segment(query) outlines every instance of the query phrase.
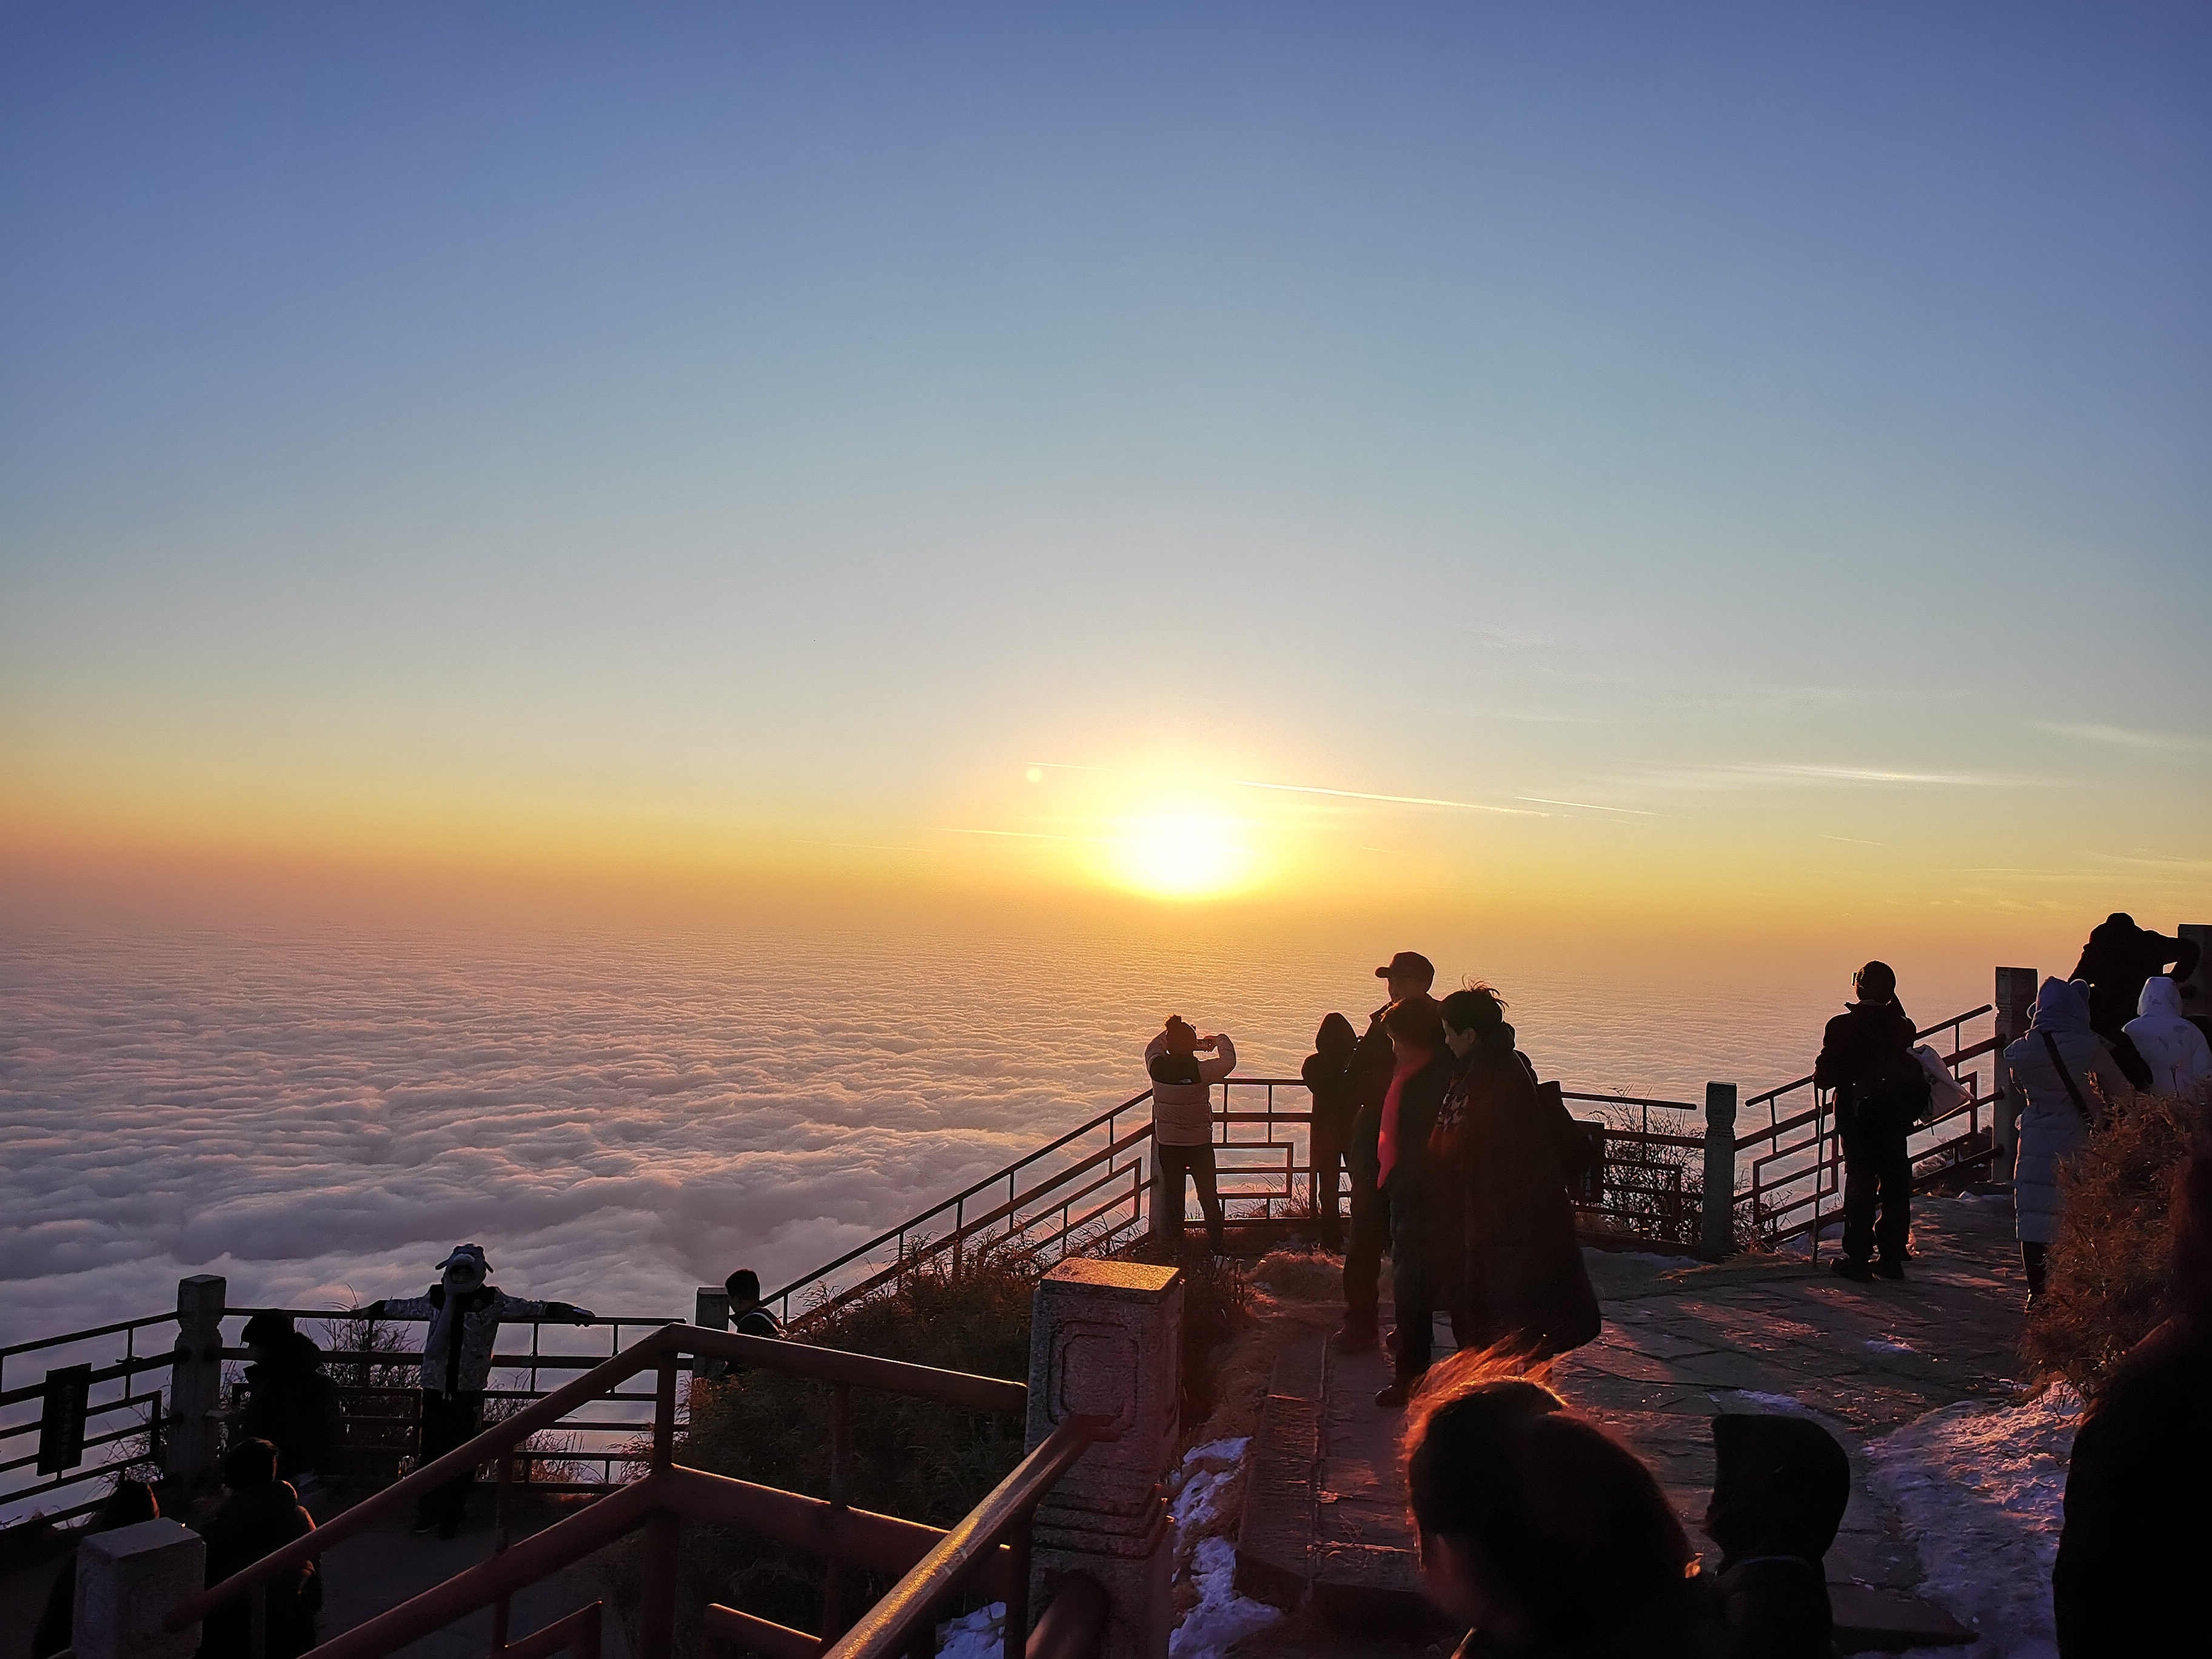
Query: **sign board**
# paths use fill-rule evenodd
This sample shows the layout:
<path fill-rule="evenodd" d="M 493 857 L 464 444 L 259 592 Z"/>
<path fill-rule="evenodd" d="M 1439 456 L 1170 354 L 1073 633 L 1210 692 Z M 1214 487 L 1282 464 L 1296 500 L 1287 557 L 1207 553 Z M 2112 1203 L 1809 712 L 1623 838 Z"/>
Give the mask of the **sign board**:
<path fill-rule="evenodd" d="M 92 1364 L 87 1363 L 47 1371 L 44 1382 L 37 1465 L 40 1474 L 58 1474 L 78 1465 L 83 1457 Z"/>

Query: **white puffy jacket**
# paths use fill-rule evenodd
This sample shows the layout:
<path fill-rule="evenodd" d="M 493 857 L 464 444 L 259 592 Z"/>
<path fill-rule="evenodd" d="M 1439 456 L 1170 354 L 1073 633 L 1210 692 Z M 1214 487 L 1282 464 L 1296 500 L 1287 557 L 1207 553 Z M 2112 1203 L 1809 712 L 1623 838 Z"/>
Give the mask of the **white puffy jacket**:
<path fill-rule="evenodd" d="M 2212 1075 L 2212 1048 L 2203 1032 L 2182 1015 L 2180 994 L 2172 977 L 2159 975 L 2147 980 L 2138 1001 L 2138 1017 L 2123 1028 L 2151 1071 L 2153 1092 L 2192 1099 Z"/>

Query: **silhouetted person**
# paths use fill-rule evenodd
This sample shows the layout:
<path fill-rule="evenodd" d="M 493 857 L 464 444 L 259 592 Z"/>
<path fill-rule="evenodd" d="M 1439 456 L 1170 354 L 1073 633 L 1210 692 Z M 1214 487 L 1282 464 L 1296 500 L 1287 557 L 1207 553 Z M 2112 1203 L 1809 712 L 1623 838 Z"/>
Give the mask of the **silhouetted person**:
<path fill-rule="evenodd" d="M 429 1320 L 422 1352 L 418 1468 L 465 1443 L 479 1432 L 483 1399 L 501 1322 L 556 1317 L 589 1326 L 594 1316 L 568 1303 L 532 1301 L 514 1297 L 485 1283 L 490 1268 L 482 1247 L 471 1243 L 456 1246 L 438 1266 L 441 1279 L 423 1297 L 382 1300 L 362 1310 L 363 1317 Z M 456 1535 L 465 1519 L 467 1496 L 475 1479 L 471 1467 L 419 1499 L 414 1530 L 436 1530 L 442 1538 Z"/>
<path fill-rule="evenodd" d="M 1346 1070 L 1358 1104 L 1346 1160 L 1351 1175 L 1351 1236 L 1344 1267 L 1345 1321 L 1332 1341 L 1344 1352 L 1373 1349 L 1378 1340 L 1380 1262 L 1392 1239 L 1388 1199 L 1377 1179 L 1379 1136 L 1383 1104 L 1395 1068 L 1394 1051 L 1383 1023 L 1391 1007 L 1410 997 L 1428 995 L 1436 973 L 1428 959 L 1416 952 L 1400 951 L 1374 973 L 1385 981 L 1389 1001 L 1374 1012 Z"/>
<path fill-rule="evenodd" d="M 1453 1193 L 1459 1234 L 1447 1244 L 1458 1255 L 1446 1276 L 1457 1290 L 1454 1323 L 1464 1346 L 1502 1346 L 1523 1358 L 1547 1358 L 1595 1339 L 1602 1321 L 1580 1251 L 1560 1150 L 1571 1126 L 1554 1121 L 1495 990 L 1480 986 L 1452 993 L 1440 1005 L 1443 1035 L 1455 1063 L 1430 1137 L 1431 1158 L 1439 1182 Z"/>
<path fill-rule="evenodd" d="M 1330 1250 L 1339 1249 L 1341 1241 L 1340 1173 L 1347 1164 L 1354 1119 L 1358 1109 L 1358 1091 L 1350 1067 L 1359 1038 L 1344 1015 L 1333 1012 L 1323 1018 L 1315 1037 L 1315 1051 L 1303 1062 L 1302 1076 L 1312 1099 L 1312 1121 L 1310 1135 L 1314 1200 L 1322 1246 Z"/>
<path fill-rule="evenodd" d="M 2132 1091 L 2104 1041 L 2093 1030 L 2083 987 L 2046 977 L 2031 1013 L 2029 1031 L 2004 1051 L 2008 1093 L 2022 1103 L 2014 1196 L 2017 1230 L 2031 1308 L 2044 1290 L 2048 1248 L 2056 1237 L 2062 1204 L 2058 1164 L 2081 1146 L 2108 1105 L 2127 1097 Z"/>
<path fill-rule="evenodd" d="M 1723 1413 L 1712 1420 L 1717 1474 L 1703 1529 L 1723 1552 L 1711 1580 L 1716 1659 L 1826 1659 L 1832 1650 L 1832 1614 L 1823 1559 L 1841 1524 L 1851 1493 L 1848 1456 L 1832 1435 L 1809 1419 L 1785 1415 Z"/>
<path fill-rule="evenodd" d="M 203 1531 L 206 1544 L 205 1584 L 211 1588 L 315 1528 L 292 1486 L 277 1477 L 277 1448 L 265 1440 L 246 1439 L 227 1449 L 219 1466 L 226 1498 Z M 310 1559 L 232 1599 L 210 1613 L 202 1624 L 201 1659 L 241 1659 L 250 1652 L 252 1601 L 256 1595 L 265 1597 L 265 1659 L 294 1659 L 316 1645 L 315 1617 L 323 1601 L 319 1564 Z"/>
<path fill-rule="evenodd" d="M 2212 1073 L 2212 1049 L 2200 1028 L 2185 1015 L 2179 990 L 2173 979 L 2160 975 L 2146 980 L 2138 1000 L 2138 1014 L 2124 1030 L 2145 1067 L 2148 1079 L 2139 1085 L 2157 1093 L 2185 1099 L 2197 1098 Z"/>
<path fill-rule="evenodd" d="M 2197 968 L 2200 952 L 2196 942 L 2165 936 L 2137 926 L 2126 913 L 2114 913 L 2093 930 L 2070 979 L 2087 982 L 2090 1027 L 2112 1048 L 2123 1070 L 2137 1087 L 2147 1086 L 2149 1077 L 2134 1075 L 2139 1063 L 2125 1036 L 2125 1024 L 2136 1016 L 2143 982 L 2173 964 L 2173 979 L 2186 980 Z"/>
<path fill-rule="evenodd" d="M 52 1583 L 31 1644 L 31 1659 L 48 1659 L 71 1648 L 77 1557 L 73 1547 Z M 76 1542 L 81 1547 L 82 1537 L 160 1518 L 159 1503 L 153 1486 L 140 1480 L 120 1479 Z"/>
<path fill-rule="evenodd" d="M 1876 1276 L 1901 1280 L 1909 1237 L 1911 1164 L 1906 1141 L 1929 1097 L 1929 1080 L 1911 1052 L 1916 1030 L 1897 1000 L 1895 974 L 1886 963 L 1872 960 L 1852 977 L 1857 1000 L 1828 1022 L 1814 1073 L 1815 1085 L 1832 1089 L 1845 1168 L 1842 1254 L 1832 1267 L 1836 1273 L 1864 1283 Z"/>
<path fill-rule="evenodd" d="M 1196 1191 L 1212 1253 L 1218 1255 L 1224 1249 L 1224 1221 L 1212 1135 L 1211 1086 L 1231 1074 L 1237 1063 L 1234 1044 L 1225 1034 L 1202 1037 L 1178 1016 L 1171 1015 L 1146 1050 L 1146 1068 L 1152 1083 L 1154 1156 L 1159 1181 L 1155 1192 L 1156 1214 L 1180 1250 L 1183 1239 L 1184 1180 L 1187 1175 Z M 1212 1050 L 1212 1058 L 1199 1059 L 1199 1049 Z"/>
<path fill-rule="evenodd" d="M 2097 1395 L 2073 1443 L 2052 1589 L 2058 1646 L 2063 1659 L 2118 1659 L 2212 1653 L 2212 1593 L 2204 1574 L 2212 1555 L 2212 1145 L 2200 1139 L 2176 1186 L 2175 1238 L 2167 1319 L 2132 1350 Z"/>
<path fill-rule="evenodd" d="M 279 1449 L 279 1477 L 303 1489 L 320 1470 L 340 1431 L 337 1385 L 322 1371 L 322 1352 L 313 1340 L 295 1329 L 289 1315 L 267 1310 L 248 1318 L 242 1338 L 253 1356 L 244 1374 L 248 1389 L 238 1430 L 243 1437 L 267 1439 Z"/>
<path fill-rule="evenodd" d="M 754 1270 L 740 1267 L 726 1277 L 725 1286 L 732 1328 L 741 1334 L 779 1340 L 785 1334 L 780 1321 L 763 1303 L 759 1277 Z"/>
<path fill-rule="evenodd" d="M 1431 1362 L 1434 1313 L 1451 1305 L 1458 1290 L 1451 1277 L 1460 1219 L 1456 1198 L 1428 1153 L 1431 1132 L 1455 1066 L 1444 1041 L 1437 1003 L 1423 993 L 1392 1004 L 1383 1023 L 1393 1051 L 1393 1069 L 1378 1123 L 1376 1176 L 1389 1217 L 1394 1304 L 1396 1320 L 1393 1381 L 1374 1396 L 1378 1407 L 1401 1407 Z"/>
<path fill-rule="evenodd" d="M 1524 1380 L 1459 1381 L 1481 1373 L 1476 1355 L 1463 1355 L 1438 1367 L 1419 1401 L 1406 1438 L 1408 1495 L 1427 1598 L 1454 1623 L 1468 1628 L 1455 1659 L 1673 1659 L 1691 1652 L 1697 1625 L 1698 1591 L 1683 1576 L 1692 1554 L 1680 1523 L 1650 1471 L 1629 1450 L 1595 1425 L 1567 1412 L 1547 1389 Z"/>

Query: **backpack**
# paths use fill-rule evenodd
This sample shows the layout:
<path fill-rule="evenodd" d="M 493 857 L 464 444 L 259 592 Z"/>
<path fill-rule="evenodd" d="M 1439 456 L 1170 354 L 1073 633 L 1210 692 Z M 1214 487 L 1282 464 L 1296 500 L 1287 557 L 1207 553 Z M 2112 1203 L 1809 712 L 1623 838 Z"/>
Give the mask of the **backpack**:
<path fill-rule="evenodd" d="M 1571 1201 L 1578 1206 L 1599 1204 L 1602 1197 L 1604 1157 L 1604 1125 L 1580 1121 L 1571 1115 L 1564 1103 L 1562 1085 L 1555 1080 L 1537 1085 L 1538 1106 Z"/>
<path fill-rule="evenodd" d="M 1931 1091 L 1931 1077 L 1911 1049 L 1901 1048 L 1884 1058 L 1851 1085 L 1850 1104 L 1855 1109 L 1863 1110 L 1880 1105 L 1918 1120 L 1929 1113 Z"/>
<path fill-rule="evenodd" d="M 1928 1122 L 1971 1104 L 1972 1094 L 1967 1086 L 1954 1078 L 1934 1048 L 1923 1043 L 1912 1050 L 1913 1055 L 1929 1079 L 1929 1097 L 1922 1115 Z"/>

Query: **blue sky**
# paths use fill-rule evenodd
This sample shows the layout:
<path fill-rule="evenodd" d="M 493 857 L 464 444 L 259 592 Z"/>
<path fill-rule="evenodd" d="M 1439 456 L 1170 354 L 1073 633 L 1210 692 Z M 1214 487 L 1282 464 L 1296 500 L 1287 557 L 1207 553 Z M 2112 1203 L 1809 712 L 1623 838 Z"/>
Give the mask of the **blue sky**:
<path fill-rule="evenodd" d="M 1969 854 L 1990 906 L 2204 908 L 2212 467 L 2212 15 L 2182 6 L 657 7 L 13 6 L 0 21 L 0 758 L 14 778 L 5 841 L 27 858 L 217 848 L 435 858 L 506 838 L 600 861 L 684 856 L 833 884 L 890 879 L 870 847 L 973 880 L 1070 875 L 1019 863 L 1016 836 L 1109 841 L 1155 800 L 1237 824 L 1285 894 L 1322 881 L 1448 890 L 1471 863 L 1550 894 L 1595 863 L 1693 908 L 1740 879 L 1801 906 L 1828 889 L 1955 896 Z M 1552 812 L 1534 819 L 1316 796 L 1285 820 L 1251 780 Z M 983 867 L 950 830 L 1011 832 Z M 1025 781 L 1034 759 L 1101 768 Z"/>

